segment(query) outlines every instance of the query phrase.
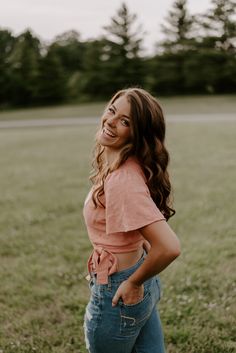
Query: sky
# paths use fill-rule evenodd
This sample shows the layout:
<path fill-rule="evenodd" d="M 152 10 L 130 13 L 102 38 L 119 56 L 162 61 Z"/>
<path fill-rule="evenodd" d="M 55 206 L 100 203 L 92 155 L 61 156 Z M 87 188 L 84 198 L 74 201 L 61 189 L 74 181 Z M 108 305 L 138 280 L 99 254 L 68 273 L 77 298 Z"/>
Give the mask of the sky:
<path fill-rule="evenodd" d="M 110 25 L 110 18 L 115 15 L 123 0 L 5 0 L 0 0 L 2 3 L 0 7 L 0 28 L 10 29 L 14 35 L 18 35 L 26 29 L 30 28 L 41 40 L 49 42 L 55 38 L 55 36 L 72 29 L 78 31 L 81 35 L 81 40 L 86 40 L 96 38 L 105 33 L 103 26 Z M 158 40 L 162 39 L 161 26 L 164 22 L 169 10 L 170 10 L 174 0 L 125 0 L 130 12 L 137 14 L 137 24 L 142 24 L 143 29 L 146 33 L 144 37 L 144 50 L 151 53 L 154 49 L 154 45 Z M 188 0 L 188 9 L 191 14 L 206 12 L 210 7 L 211 0 Z"/>

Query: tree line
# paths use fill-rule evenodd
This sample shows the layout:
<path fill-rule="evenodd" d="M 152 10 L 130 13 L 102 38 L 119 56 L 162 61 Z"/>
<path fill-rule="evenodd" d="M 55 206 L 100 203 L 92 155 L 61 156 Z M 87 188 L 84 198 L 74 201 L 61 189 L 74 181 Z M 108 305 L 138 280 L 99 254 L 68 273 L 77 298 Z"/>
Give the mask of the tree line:
<path fill-rule="evenodd" d="M 156 43 L 155 53 L 151 55 L 143 55 L 144 33 L 136 15 L 131 13 L 124 2 L 110 20 L 110 24 L 104 28 L 106 35 L 92 40 L 82 41 L 78 32 L 74 31 L 69 31 L 57 36 L 50 45 L 46 45 L 34 34 L 29 29 L 15 37 L 10 30 L 0 29 L 0 107 L 17 106 L 44 105 L 65 102 L 107 99 L 116 90 L 130 86 L 137 86 L 149 89 L 154 95 L 219 94 L 236 92 L 236 41 L 235 0 L 212 0 L 211 6 L 206 13 L 195 15 L 190 14 L 187 7 L 187 0 L 175 0 L 162 27 L 164 39 Z"/>

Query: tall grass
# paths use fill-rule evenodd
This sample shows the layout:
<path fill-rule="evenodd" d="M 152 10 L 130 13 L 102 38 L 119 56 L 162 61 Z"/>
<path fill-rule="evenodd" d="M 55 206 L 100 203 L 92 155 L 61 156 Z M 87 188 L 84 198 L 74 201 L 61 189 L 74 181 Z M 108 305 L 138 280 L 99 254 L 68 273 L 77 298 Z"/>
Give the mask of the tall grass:
<path fill-rule="evenodd" d="M 6 353 L 85 353 L 82 323 L 89 292 L 85 278 L 86 262 L 91 250 L 82 216 L 83 202 L 89 188 L 88 176 L 90 168 L 90 157 L 96 125 L 75 127 L 48 128 L 0 131 L 0 176 L 1 188 L 0 211 L 0 351 Z M 177 213 L 170 223 L 182 242 L 182 256 L 161 275 L 163 286 L 163 296 L 159 306 L 165 334 L 168 353 L 232 353 L 236 350 L 235 299 L 236 290 L 235 275 L 235 228 L 234 223 L 236 208 L 233 198 L 236 177 L 234 155 L 236 124 L 211 123 L 169 123 L 167 141 L 171 156 L 170 170 L 175 193 L 175 206 Z"/>

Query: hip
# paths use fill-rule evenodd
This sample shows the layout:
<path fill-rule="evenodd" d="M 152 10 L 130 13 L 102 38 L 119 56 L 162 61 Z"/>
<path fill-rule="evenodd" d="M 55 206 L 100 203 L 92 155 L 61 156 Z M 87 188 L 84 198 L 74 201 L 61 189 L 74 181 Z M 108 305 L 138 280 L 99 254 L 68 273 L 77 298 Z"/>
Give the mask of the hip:
<path fill-rule="evenodd" d="M 116 272 L 108 276 L 108 284 L 101 284 L 97 283 L 97 275 L 93 273 L 90 278 L 89 285 L 91 292 L 91 297 L 95 296 L 96 297 L 102 299 L 106 297 L 108 300 L 112 299 L 118 288 L 122 282 L 126 280 L 141 266 L 144 261 L 146 256 L 146 252 L 142 250 L 142 254 L 136 262 L 132 265 L 126 268 L 122 269 L 121 268 Z M 155 275 L 147 280 L 143 283 L 144 287 L 144 295 L 152 296 L 153 300 L 156 302 L 160 300 L 161 294 L 161 284 L 159 276 Z"/>
<path fill-rule="evenodd" d="M 114 328 L 119 331 L 117 334 L 128 335 L 136 334 L 149 318 L 152 314 L 161 296 L 161 289 L 159 276 L 155 276 L 150 278 L 144 282 L 144 293 L 143 297 L 139 302 L 132 304 L 125 304 L 121 298 L 115 307 L 112 306 L 112 300 L 119 286 L 123 281 L 127 280 L 132 273 L 135 272 L 145 259 L 146 253 L 144 253 L 137 263 L 129 268 L 115 273 L 109 276 L 107 284 L 98 284 L 96 281 L 96 274 L 91 277 L 89 285 L 90 286 L 91 294 L 90 300 L 86 309 L 86 313 L 85 317 L 87 330 L 90 332 L 98 331 L 102 335 L 100 331 L 104 330 L 105 323 L 108 323 L 105 330 L 107 336 L 109 329 L 112 335 Z"/>

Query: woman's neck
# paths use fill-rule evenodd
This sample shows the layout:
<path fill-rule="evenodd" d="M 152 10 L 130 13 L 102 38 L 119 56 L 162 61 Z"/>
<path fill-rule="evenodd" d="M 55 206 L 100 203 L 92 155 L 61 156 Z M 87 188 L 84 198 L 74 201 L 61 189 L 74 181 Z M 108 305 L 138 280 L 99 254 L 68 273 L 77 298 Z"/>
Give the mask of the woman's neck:
<path fill-rule="evenodd" d="M 114 150 L 111 150 L 107 148 L 105 148 L 104 155 L 104 161 L 108 166 L 109 168 L 117 159 L 119 154 L 118 151 Z"/>

